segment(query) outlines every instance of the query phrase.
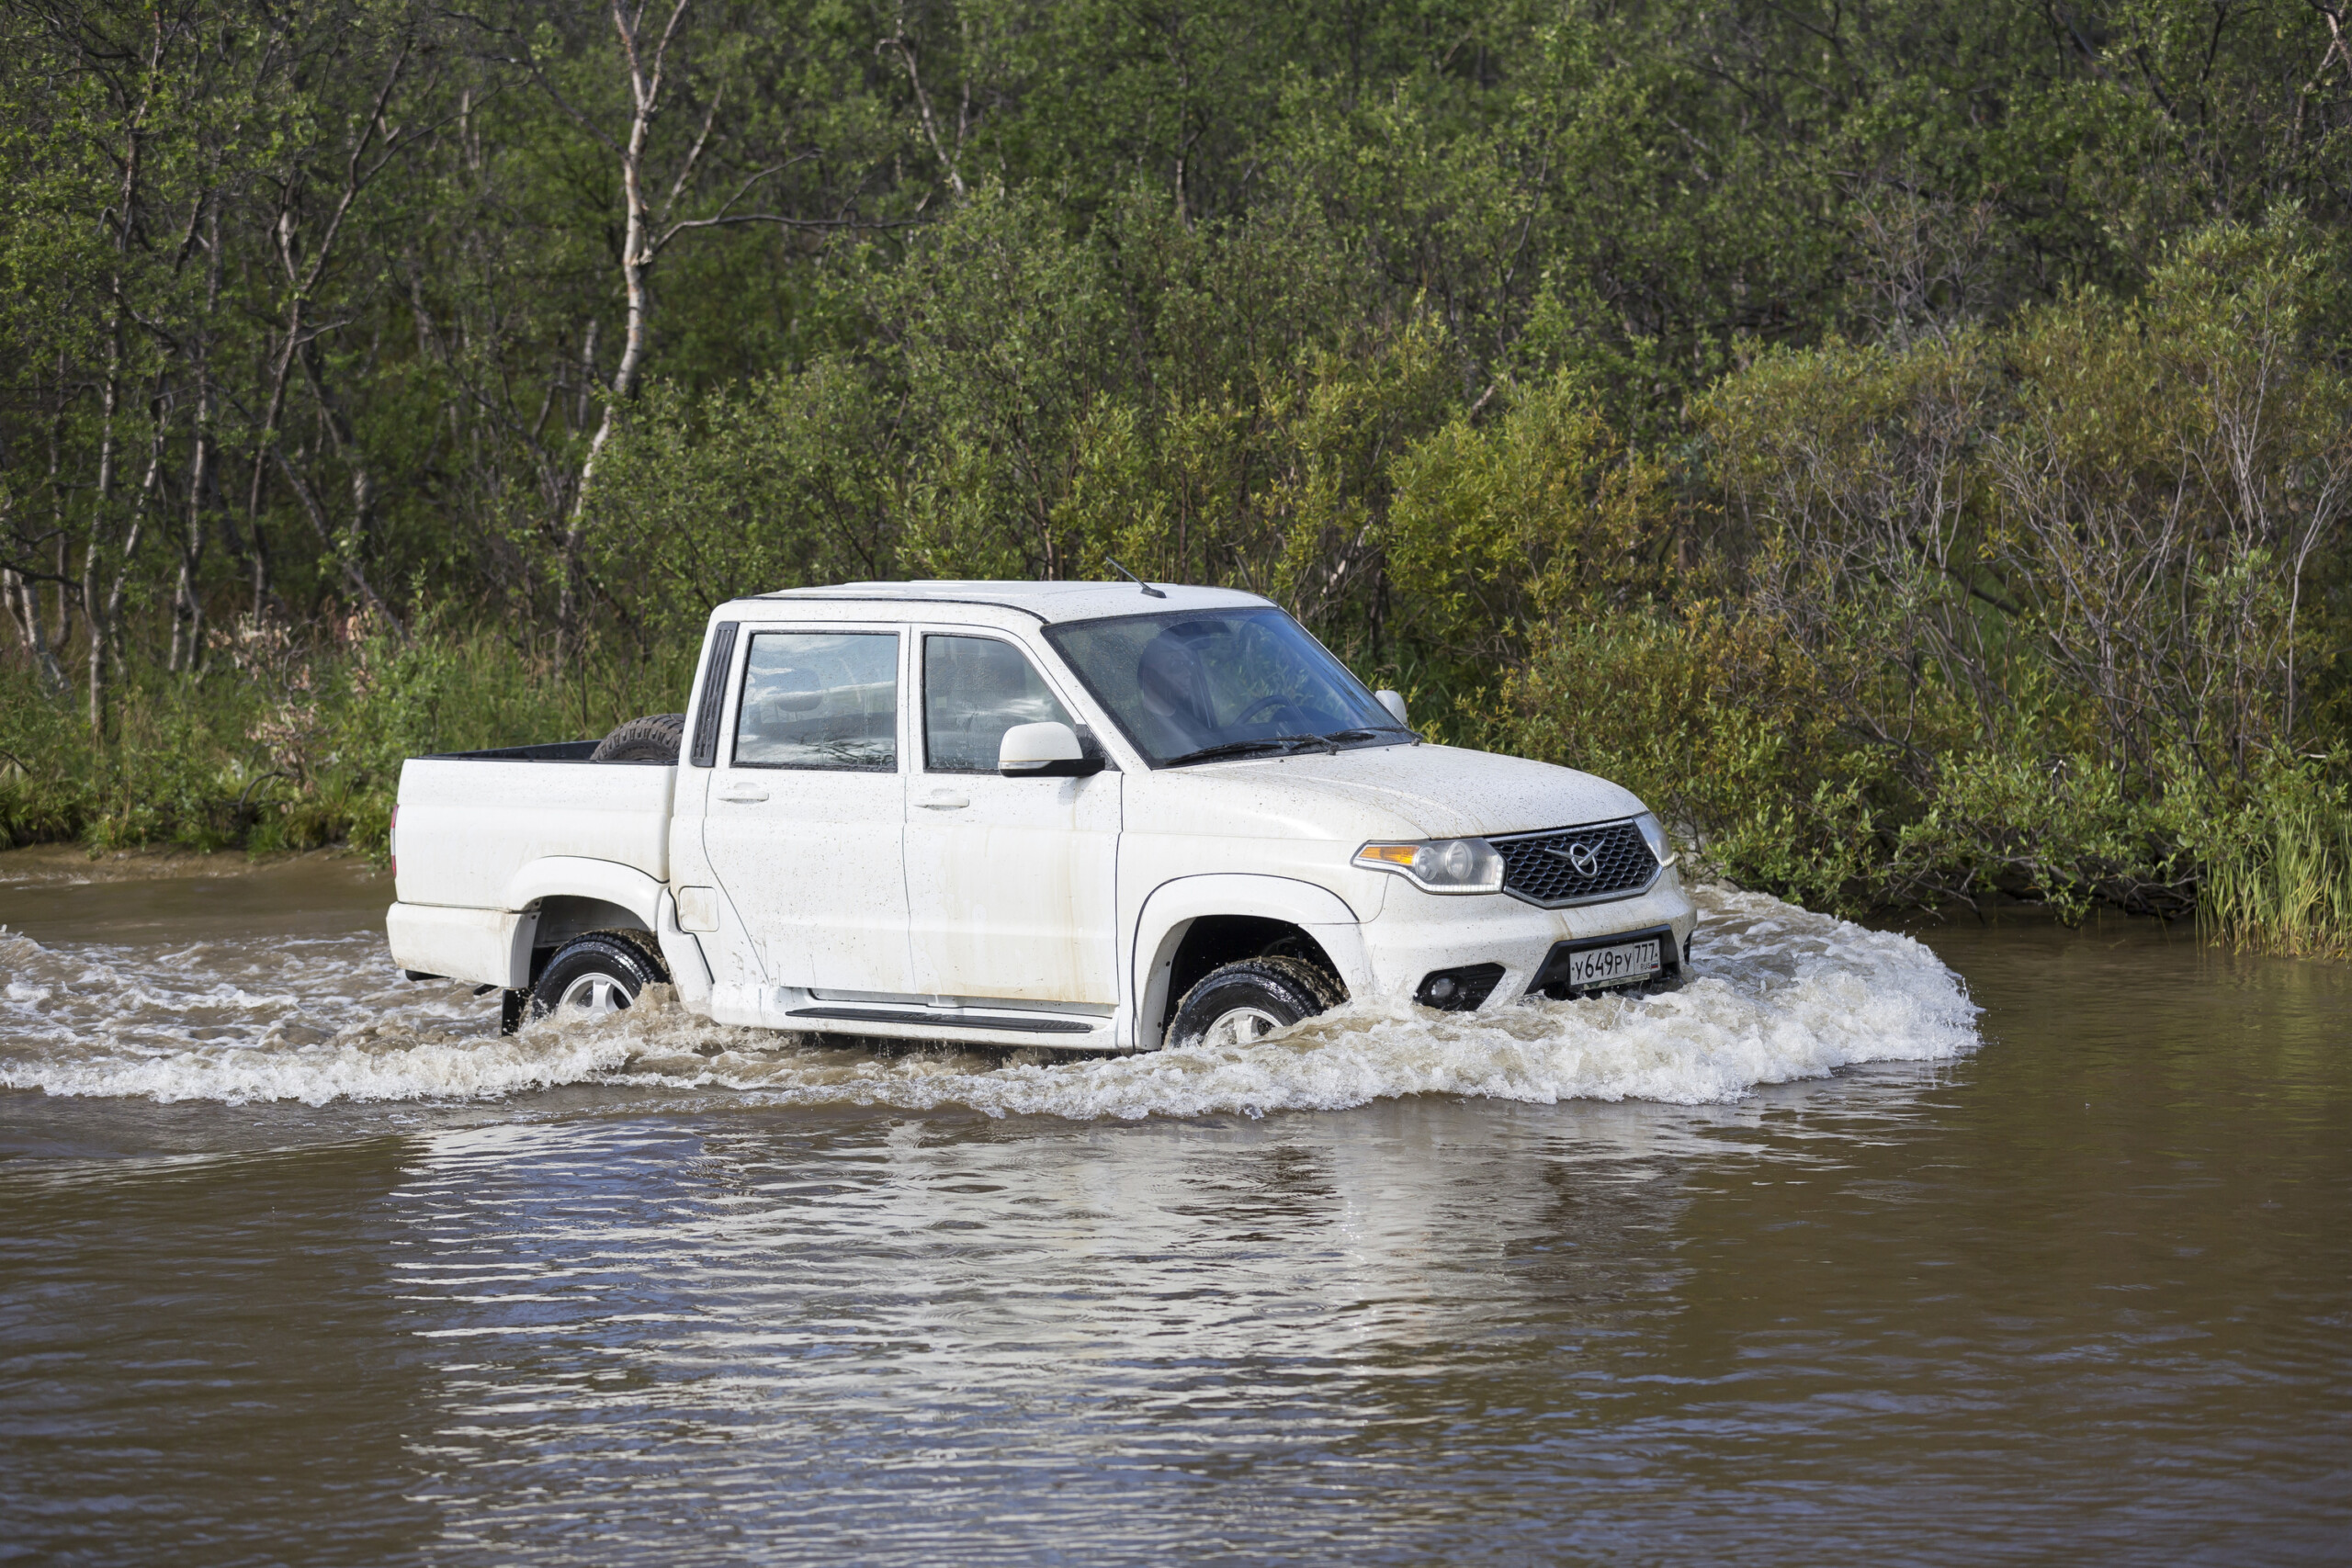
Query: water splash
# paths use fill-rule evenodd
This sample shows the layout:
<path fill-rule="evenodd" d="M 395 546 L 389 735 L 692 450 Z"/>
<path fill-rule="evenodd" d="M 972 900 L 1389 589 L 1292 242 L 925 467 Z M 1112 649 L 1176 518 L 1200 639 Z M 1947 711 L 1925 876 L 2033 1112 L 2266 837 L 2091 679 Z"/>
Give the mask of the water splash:
<path fill-rule="evenodd" d="M 1759 1085 L 1821 1077 L 1856 1063 L 1947 1060 L 1975 1046 L 1974 1009 L 1959 979 L 1917 942 L 1811 913 L 1759 895 L 1702 888 L 1702 933 L 1690 982 L 1676 993 L 1518 1005 L 1469 1016 L 1356 1004 L 1253 1045 L 1080 1060 L 954 1049 L 890 1053 L 707 1022 L 657 995 L 609 1020 L 556 1019 L 499 1039 L 488 1005 L 458 985 L 410 985 L 393 977 L 378 934 L 264 942 L 215 942 L 166 949 L 96 946 L 53 952 L 21 935 L 0 933 L 0 1087 L 59 1094 L 243 1102 L 481 1099 L 590 1080 L 660 1089 L 724 1089 L 762 1102 L 945 1108 L 1091 1118 L 1335 1109 L 1409 1094 L 1478 1096 L 1542 1103 L 1575 1099 L 1702 1103 L 1735 1100 Z"/>

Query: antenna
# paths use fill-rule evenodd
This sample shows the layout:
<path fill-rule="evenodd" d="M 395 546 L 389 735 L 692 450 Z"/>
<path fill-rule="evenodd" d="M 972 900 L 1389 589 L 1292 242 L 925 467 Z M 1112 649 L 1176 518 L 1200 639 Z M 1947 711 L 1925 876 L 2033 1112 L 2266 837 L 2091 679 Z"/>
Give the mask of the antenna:
<path fill-rule="evenodd" d="M 1146 596 L 1163 599 L 1167 597 L 1164 592 L 1147 583 L 1116 560 L 1106 557 L 1105 561 L 1125 578 L 1136 583 Z"/>

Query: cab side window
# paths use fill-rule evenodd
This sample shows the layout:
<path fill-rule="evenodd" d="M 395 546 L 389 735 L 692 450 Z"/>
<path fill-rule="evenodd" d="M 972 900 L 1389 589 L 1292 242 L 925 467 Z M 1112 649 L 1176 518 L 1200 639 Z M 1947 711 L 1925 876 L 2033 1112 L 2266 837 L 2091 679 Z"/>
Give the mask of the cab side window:
<path fill-rule="evenodd" d="M 752 635 L 748 653 L 732 759 L 738 766 L 889 772 L 896 770 L 898 637 L 895 634 L 763 633 Z"/>
<path fill-rule="evenodd" d="M 924 730 L 927 768 L 942 773 L 995 773 L 1002 734 L 1014 726 L 1042 721 L 1076 726 L 1020 649 L 997 638 L 931 634 L 923 638 Z"/>

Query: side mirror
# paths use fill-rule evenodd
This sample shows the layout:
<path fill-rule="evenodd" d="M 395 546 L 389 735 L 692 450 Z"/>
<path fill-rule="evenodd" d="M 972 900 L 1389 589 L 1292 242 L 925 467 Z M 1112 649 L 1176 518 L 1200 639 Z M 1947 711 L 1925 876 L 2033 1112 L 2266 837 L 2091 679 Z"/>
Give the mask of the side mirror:
<path fill-rule="evenodd" d="M 1399 693 L 1392 689 L 1382 689 L 1374 694 L 1376 699 L 1399 726 L 1409 728 L 1405 700 Z"/>
<path fill-rule="evenodd" d="M 1086 757 L 1075 732 L 1069 726 L 1054 721 L 1012 726 L 1005 731 L 1000 743 L 999 772 L 1005 777 L 1085 777 L 1101 772 L 1105 764 L 1102 756 Z"/>

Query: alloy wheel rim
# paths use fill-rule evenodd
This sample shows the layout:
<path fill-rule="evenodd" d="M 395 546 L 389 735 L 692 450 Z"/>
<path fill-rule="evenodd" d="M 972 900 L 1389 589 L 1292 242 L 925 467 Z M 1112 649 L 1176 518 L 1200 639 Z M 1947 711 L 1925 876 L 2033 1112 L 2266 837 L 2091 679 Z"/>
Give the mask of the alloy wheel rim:
<path fill-rule="evenodd" d="M 1203 1033 L 1202 1043 L 1212 1046 L 1242 1045 L 1252 1043 L 1283 1027 L 1283 1022 L 1269 1012 L 1255 1007 L 1243 1006 L 1230 1009 L 1217 1016 Z"/>
<path fill-rule="evenodd" d="M 622 983 L 611 976 L 594 973 L 582 976 L 569 985 L 558 999 L 558 1009 L 576 1009 L 592 1017 L 606 1016 L 628 1007 L 630 998 Z"/>

